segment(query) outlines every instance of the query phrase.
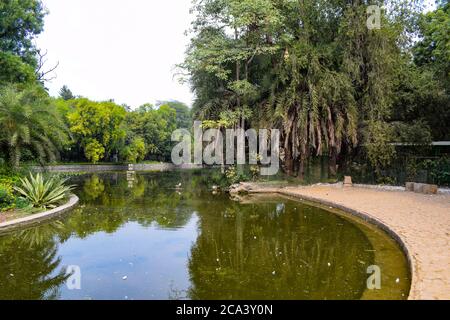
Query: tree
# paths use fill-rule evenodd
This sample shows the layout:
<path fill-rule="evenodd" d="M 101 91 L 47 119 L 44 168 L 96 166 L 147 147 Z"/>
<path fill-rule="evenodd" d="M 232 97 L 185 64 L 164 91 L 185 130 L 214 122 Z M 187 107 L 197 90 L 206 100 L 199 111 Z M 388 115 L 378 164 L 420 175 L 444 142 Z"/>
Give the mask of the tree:
<path fill-rule="evenodd" d="M 123 150 L 123 158 L 129 163 L 136 163 L 141 161 L 144 160 L 147 153 L 145 142 L 143 138 L 139 137 L 137 137 L 132 141 L 130 145 L 126 146 Z"/>
<path fill-rule="evenodd" d="M 209 0 L 194 2 L 193 11 L 197 14 L 193 26 L 193 37 L 184 62 L 181 66 L 187 74 L 196 97 L 193 107 L 194 114 L 202 119 L 219 120 L 224 111 L 242 115 L 238 126 L 245 128 L 247 119 L 255 127 L 277 128 L 281 130 L 286 171 L 293 174 L 296 170 L 302 176 L 306 161 L 315 156 L 326 155 L 330 158 L 330 172 L 335 175 L 338 162 L 343 162 L 348 155 L 352 156 L 363 145 L 367 158 L 377 167 L 387 164 L 394 151 L 390 143 L 396 139 L 389 122 L 395 97 L 395 86 L 398 76 L 397 67 L 409 53 L 408 42 L 411 38 L 411 23 L 421 1 L 390 0 L 374 2 L 389 9 L 383 11 L 381 29 L 370 30 L 367 26 L 367 2 L 338 0 L 330 1 L 306 0 L 302 1 L 268 0 Z"/>
<path fill-rule="evenodd" d="M 166 105 L 162 105 L 156 109 L 151 105 L 147 104 L 140 107 L 135 111 L 128 113 L 126 119 L 126 126 L 125 124 L 127 134 L 126 141 L 126 145 L 131 145 L 138 138 L 143 138 L 146 148 L 146 153 L 145 158 L 151 158 L 161 160 L 170 160 L 172 145 L 171 138 L 172 132 L 177 129 L 176 110 Z"/>
<path fill-rule="evenodd" d="M 37 79 L 34 72 L 38 66 L 37 51 L 32 40 L 43 31 L 44 22 L 44 18 L 47 13 L 41 0 L 28 0 L 18 1 L 8 0 L 0 2 L 0 66 L 2 71 L 0 75 L 0 82 L 29 82 Z"/>
<path fill-rule="evenodd" d="M 20 91 L 13 84 L 0 89 L 0 150 L 6 157 L 12 166 L 17 168 L 23 158 L 36 159 L 41 163 L 48 161 L 56 160 L 60 150 L 67 140 L 67 131 L 61 118 L 45 91 L 40 86 L 32 86 Z"/>
<path fill-rule="evenodd" d="M 70 126 L 70 130 L 73 134 L 76 140 L 84 149 L 86 156 L 95 162 L 104 158 L 109 158 L 113 153 L 117 153 L 125 137 L 125 132 L 122 125 L 126 116 L 126 112 L 123 107 L 111 102 L 99 102 L 91 101 L 85 98 L 73 100 L 73 111 L 68 114 L 68 121 Z M 88 146 L 88 152 L 86 149 Z"/>
<path fill-rule="evenodd" d="M 105 149 L 103 145 L 95 139 L 90 139 L 86 141 L 84 149 L 85 149 L 85 155 L 88 160 L 95 164 L 101 159 L 104 157 L 105 153 Z"/>
<path fill-rule="evenodd" d="M 446 82 L 447 91 L 450 91 L 450 49 L 449 45 L 450 41 L 450 3 L 446 1 L 443 1 L 436 10 L 422 15 L 419 24 L 421 40 L 416 45 L 414 49 L 414 60 L 418 66 L 426 66 L 434 71 L 438 77 Z"/>
<path fill-rule="evenodd" d="M 433 139 L 436 141 L 450 139 L 450 131 L 448 123 L 450 123 L 450 8 L 450 3 L 447 1 L 442 1 L 436 10 L 422 15 L 419 20 L 419 31 L 420 39 L 413 48 L 415 66 L 408 68 L 407 74 L 410 78 L 409 84 L 414 86 L 414 90 L 398 90 L 402 93 L 401 97 L 406 97 L 410 99 L 402 105 L 408 107 L 406 115 L 411 120 L 417 123 L 422 122 L 428 127 Z"/>
<path fill-rule="evenodd" d="M 43 31 L 44 22 L 44 18 L 47 13 L 41 0 L 30 0 L 16 1 L 8 0 L 0 2 L 0 50 L 4 52 L 9 52 L 21 57 L 28 63 L 34 62 L 35 56 L 35 48 L 33 42 L 34 38 Z"/>
<path fill-rule="evenodd" d="M 0 78 L 0 86 L 9 84 L 10 83 L 30 83 L 36 80 L 34 71 L 33 67 L 23 62 L 23 61 L 20 57 L 10 53 L 0 51 L 0 71 L 1 69 Z"/>
<path fill-rule="evenodd" d="M 60 98 L 61 98 L 66 101 L 70 100 L 75 99 L 75 97 L 70 89 L 65 85 L 60 89 L 59 94 Z"/>
<path fill-rule="evenodd" d="M 192 123 L 191 111 L 187 105 L 183 103 L 178 101 L 173 100 L 171 101 L 159 101 L 157 104 L 158 107 L 163 106 L 163 105 L 168 106 L 176 111 L 176 124 L 177 128 L 181 128 L 188 129 L 192 127 L 193 121 Z"/>

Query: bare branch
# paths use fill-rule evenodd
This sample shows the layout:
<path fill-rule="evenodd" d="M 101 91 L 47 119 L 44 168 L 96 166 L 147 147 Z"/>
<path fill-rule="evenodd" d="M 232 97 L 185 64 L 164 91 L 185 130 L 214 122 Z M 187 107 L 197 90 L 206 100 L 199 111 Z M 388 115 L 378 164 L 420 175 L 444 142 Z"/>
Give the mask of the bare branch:
<path fill-rule="evenodd" d="M 52 73 L 58 68 L 59 64 L 59 62 L 56 63 L 56 65 L 47 70 L 44 71 L 45 64 L 46 64 L 48 60 L 47 61 L 46 57 L 48 53 L 46 50 L 43 54 L 41 50 L 37 50 L 37 67 L 35 73 L 37 80 L 43 82 L 47 82 L 53 80 L 57 77 L 56 75 L 48 76 Z"/>

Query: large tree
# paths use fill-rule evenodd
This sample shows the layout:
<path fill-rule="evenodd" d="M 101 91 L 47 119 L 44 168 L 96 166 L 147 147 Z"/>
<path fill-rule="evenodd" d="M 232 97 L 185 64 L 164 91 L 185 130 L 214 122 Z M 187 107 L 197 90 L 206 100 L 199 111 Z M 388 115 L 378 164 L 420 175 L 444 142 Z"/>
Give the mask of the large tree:
<path fill-rule="evenodd" d="M 39 66 L 38 55 L 38 51 L 34 44 L 34 38 L 43 31 L 44 22 L 44 18 L 47 12 L 41 0 L 4 0 L 0 2 L 0 65 L 1 69 L 0 78 L 0 83 L 11 82 L 28 82 L 36 79 L 35 71 Z"/>
<path fill-rule="evenodd" d="M 176 112 L 176 122 L 177 128 L 181 128 L 188 129 L 192 127 L 192 120 L 191 111 L 189 107 L 184 103 L 179 101 L 173 100 L 169 101 L 158 101 L 157 104 L 158 107 L 165 105 L 175 110 Z"/>
<path fill-rule="evenodd" d="M 76 143 L 80 145 L 84 150 L 86 158 L 92 162 L 96 162 L 102 159 L 106 159 L 119 152 L 121 145 L 125 136 L 125 131 L 122 124 L 126 116 L 126 112 L 124 108 L 112 102 L 97 102 L 89 100 L 85 98 L 79 98 L 81 99 L 71 100 L 73 111 L 68 114 L 68 118 L 70 129 L 74 136 Z"/>
<path fill-rule="evenodd" d="M 337 162 L 353 152 L 359 146 L 363 146 L 367 157 L 376 168 L 388 164 L 394 152 L 391 142 L 395 140 L 393 128 L 389 123 L 395 96 L 394 92 L 398 77 L 397 66 L 404 62 L 409 53 L 408 41 L 411 37 L 411 23 L 420 8 L 420 1 L 389 0 L 370 3 L 366 1 L 318 0 L 289 1 L 285 0 L 209 0 L 194 2 L 194 11 L 197 17 L 193 24 L 193 38 L 182 66 L 188 75 L 196 98 L 194 105 L 194 115 L 204 119 L 219 119 L 225 109 L 240 115 L 239 126 L 246 128 L 246 119 L 250 118 L 252 126 L 278 128 L 282 133 L 282 144 L 287 172 L 303 173 L 305 162 L 312 156 L 329 155 L 331 173 L 336 173 Z M 369 4 L 385 5 L 379 29 L 368 28 L 367 8 Z"/>
<path fill-rule="evenodd" d="M 134 146 L 145 145 L 145 154 L 143 158 L 165 161 L 170 159 L 172 146 L 171 137 L 172 133 L 177 127 L 176 109 L 164 104 L 156 108 L 149 104 L 140 107 L 135 111 L 129 112 L 126 117 L 126 145 Z"/>
<path fill-rule="evenodd" d="M 0 90 L 0 153 L 6 156 L 12 166 L 17 168 L 24 158 L 28 160 L 36 159 L 41 163 L 48 161 L 55 160 L 63 146 L 67 140 L 67 131 L 61 118 L 55 107 L 45 91 L 40 87 L 36 86 L 28 87 L 22 90 L 18 90 L 15 86 L 10 85 L 5 87 Z"/>

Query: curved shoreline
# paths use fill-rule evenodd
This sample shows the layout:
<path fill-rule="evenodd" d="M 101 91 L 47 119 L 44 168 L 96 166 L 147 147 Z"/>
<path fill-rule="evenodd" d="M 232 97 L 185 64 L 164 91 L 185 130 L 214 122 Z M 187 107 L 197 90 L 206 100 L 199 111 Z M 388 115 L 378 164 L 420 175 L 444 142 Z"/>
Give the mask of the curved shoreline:
<path fill-rule="evenodd" d="M 70 210 L 76 206 L 79 202 L 79 198 L 75 195 L 71 195 L 69 201 L 65 204 L 54 209 L 20 218 L 5 222 L 0 223 L 0 234 L 4 233 L 20 228 L 36 224 L 45 221 Z"/>
<path fill-rule="evenodd" d="M 435 237 L 424 238 L 420 233 L 420 228 L 410 228 L 413 226 L 422 224 L 433 228 L 432 216 L 425 220 L 419 220 L 424 211 L 415 209 L 415 203 L 410 203 L 410 209 L 397 211 L 393 215 L 391 208 L 395 207 L 395 200 L 407 201 L 412 197 L 422 200 L 431 200 L 430 196 L 411 194 L 406 192 L 375 190 L 360 188 L 342 188 L 318 186 L 291 188 L 268 188 L 260 187 L 256 184 L 250 188 L 249 193 L 275 193 L 302 201 L 307 201 L 338 209 L 351 215 L 359 218 L 381 229 L 397 242 L 405 254 L 409 265 L 411 280 L 411 285 L 408 300 L 431 299 L 449 299 L 449 292 L 450 264 L 448 253 L 441 257 L 438 252 L 433 254 L 433 250 L 439 251 L 434 242 L 439 241 L 444 250 L 448 249 L 449 234 L 445 232 L 445 228 L 450 228 L 450 197 L 443 195 L 445 203 L 448 199 L 448 215 L 443 217 L 444 222 L 443 239 L 437 233 Z M 378 203 L 366 205 L 373 200 L 361 201 L 361 196 L 370 193 L 374 197 L 379 199 Z M 426 213 L 433 211 L 433 207 L 428 202 L 428 207 Z M 402 221 L 407 222 L 405 226 L 400 225 Z M 423 233 L 430 230 L 423 228 Z M 428 248 L 428 255 L 423 251 Z M 428 243 L 422 244 L 425 239 Z M 378 207 L 375 211 L 373 205 Z M 389 219 L 390 214 L 393 218 Z"/>

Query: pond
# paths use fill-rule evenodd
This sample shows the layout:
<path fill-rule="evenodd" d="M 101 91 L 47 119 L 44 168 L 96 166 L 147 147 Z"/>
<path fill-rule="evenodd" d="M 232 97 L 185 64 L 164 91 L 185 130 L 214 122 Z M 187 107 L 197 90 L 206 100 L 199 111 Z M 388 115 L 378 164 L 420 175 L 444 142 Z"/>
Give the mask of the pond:
<path fill-rule="evenodd" d="M 137 174 L 111 173 L 84 175 L 73 178 L 81 204 L 71 212 L 42 225 L 0 236 L 0 299 L 258 299 L 405 299 L 408 295 L 410 282 L 406 259 L 396 243 L 380 230 L 342 214 L 278 196 L 249 197 L 238 203 L 223 193 L 212 194 L 211 187 L 219 177 L 216 171 L 194 171 Z M 375 265 L 381 269 L 381 290 L 367 290 L 368 268 Z M 68 266 L 76 271 L 75 288 L 72 274 L 66 274 Z"/>

